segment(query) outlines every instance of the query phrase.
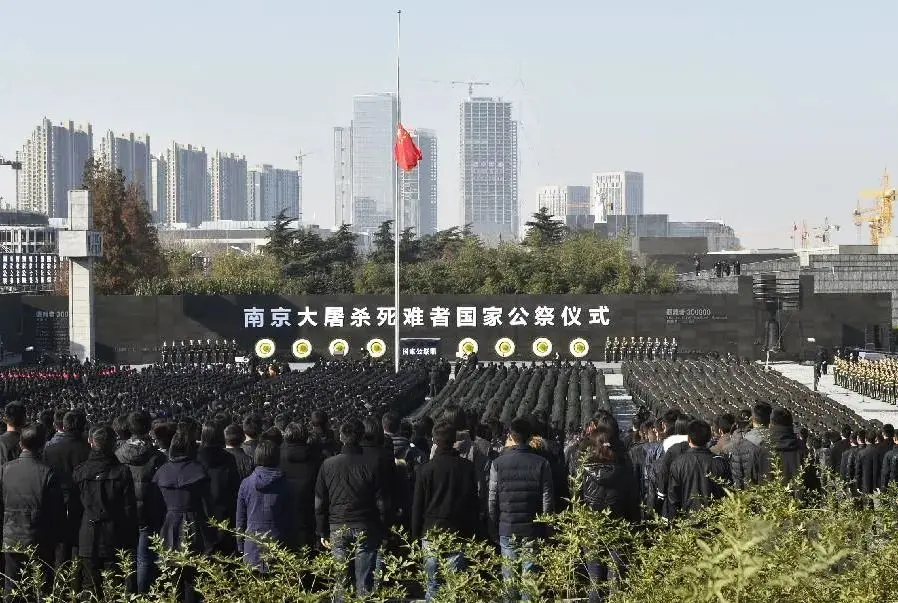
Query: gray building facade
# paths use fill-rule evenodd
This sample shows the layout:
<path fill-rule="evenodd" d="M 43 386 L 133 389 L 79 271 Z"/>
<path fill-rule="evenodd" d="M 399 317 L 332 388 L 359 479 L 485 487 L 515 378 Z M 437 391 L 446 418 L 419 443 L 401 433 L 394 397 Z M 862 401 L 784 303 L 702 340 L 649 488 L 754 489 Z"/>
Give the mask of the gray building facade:
<path fill-rule="evenodd" d="M 208 161 L 205 147 L 196 148 L 190 145 L 182 145 L 173 142 L 166 154 L 167 176 L 166 223 L 184 223 L 195 226 L 209 219 L 210 211 L 209 179 L 207 167 Z"/>
<path fill-rule="evenodd" d="M 518 182 L 519 161 L 518 156 L 517 123 L 512 117 L 512 103 L 503 100 L 486 97 L 471 97 L 461 103 L 459 114 L 460 160 L 460 189 L 462 210 L 461 225 L 471 224 L 473 232 L 489 244 L 496 244 L 501 241 L 516 241 L 519 237 L 520 218 L 519 213 Z"/>
<path fill-rule="evenodd" d="M 353 100 L 353 116 L 351 128 L 352 222 L 355 231 L 369 233 L 376 231 L 382 222 L 393 219 L 397 176 L 397 168 L 394 158 L 393 149 L 398 123 L 398 99 L 394 93 L 375 93 L 355 96 Z"/>
<path fill-rule="evenodd" d="M 121 170 L 127 185 L 136 185 L 148 202 L 152 205 L 152 175 L 150 143 L 149 135 L 137 136 L 132 132 L 125 136 L 116 136 L 113 131 L 109 130 L 101 141 L 99 155 L 102 162 L 109 168 Z"/>
<path fill-rule="evenodd" d="M 427 129 L 417 129 L 410 132 L 412 138 L 422 153 L 423 158 L 415 168 L 409 171 L 399 171 L 403 212 L 401 228 L 413 228 L 415 233 L 419 235 L 434 234 L 437 230 L 438 188 L 438 146 L 435 132 Z"/>
<path fill-rule="evenodd" d="M 249 169 L 246 181 L 246 195 L 249 220 L 269 222 L 283 210 L 286 215 L 299 220 L 301 207 L 301 174 L 296 170 L 279 169 L 267 164 Z"/>
<path fill-rule="evenodd" d="M 54 125 L 45 117 L 24 143 L 20 157 L 23 167 L 17 174 L 18 182 L 17 209 L 41 213 L 53 218 L 68 218 L 68 191 L 81 188 L 85 164 L 93 157 L 93 137 L 92 126 L 78 127 L 71 121 L 58 126 Z"/>

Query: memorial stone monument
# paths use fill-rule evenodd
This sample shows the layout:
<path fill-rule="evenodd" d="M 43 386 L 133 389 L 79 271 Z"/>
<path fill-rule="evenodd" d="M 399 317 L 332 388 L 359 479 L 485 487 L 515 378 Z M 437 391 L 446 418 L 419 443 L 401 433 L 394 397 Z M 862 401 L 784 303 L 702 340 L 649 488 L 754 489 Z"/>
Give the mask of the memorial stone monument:
<path fill-rule="evenodd" d="M 94 294 L 92 274 L 94 259 L 102 257 L 102 234 L 93 230 L 93 210 L 89 190 L 73 190 L 68 192 L 69 212 L 68 230 L 60 231 L 58 237 L 58 253 L 61 258 L 68 260 L 69 278 L 69 338 L 70 354 L 82 361 L 93 358 L 95 353 L 94 314 Z"/>

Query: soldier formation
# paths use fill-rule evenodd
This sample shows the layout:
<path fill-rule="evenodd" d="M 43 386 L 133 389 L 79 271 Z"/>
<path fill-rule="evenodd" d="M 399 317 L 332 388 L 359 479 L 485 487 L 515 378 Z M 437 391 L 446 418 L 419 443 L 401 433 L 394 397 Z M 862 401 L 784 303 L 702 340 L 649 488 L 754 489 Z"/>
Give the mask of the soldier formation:
<path fill-rule="evenodd" d="M 894 404 L 898 403 L 898 359 L 888 358 L 872 361 L 864 359 L 837 357 L 833 366 L 833 372 L 835 384 L 868 397 L 877 399 Z"/>
<path fill-rule="evenodd" d="M 675 337 L 671 340 L 647 337 L 613 338 L 607 337 L 605 345 L 604 359 L 606 363 L 640 360 L 677 360 L 678 344 Z"/>
<path fill-rule="evenodd" d="M 163 342 L 161 353 L 161 360 L 162 364 L 185 365 L 192 365 L 199 364 L 203 365 L 232 363 L 238 354 L 238 348 L 235 340 L 214 340 L 208 339 L 204 341 L 198 340 Z"/>

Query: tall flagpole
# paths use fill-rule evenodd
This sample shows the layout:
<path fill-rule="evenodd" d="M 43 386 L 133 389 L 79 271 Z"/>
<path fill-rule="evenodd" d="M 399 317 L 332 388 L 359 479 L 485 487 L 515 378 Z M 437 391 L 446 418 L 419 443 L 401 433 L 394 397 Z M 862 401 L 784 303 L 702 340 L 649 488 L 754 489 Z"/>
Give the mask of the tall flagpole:
<path fill-rule="evenodd" d="M 400 289 L 400 266 L 399 262 L 400 252 L 400 239 L 401 171 L 398 165 L 394 168 L 396 172 L 394 210 L 394 296 L 395 317 L 394 332 L 394 371 L 399 374 L 400 362 L 400 334 L 399 330 L 400 320 L 400 307 L 399 303 Z M 396 75 L 397 117 L 397 122 L 401 123 L 400 69 L 401 29 L 401 8 L 397 13 L 397 42 Z"/>

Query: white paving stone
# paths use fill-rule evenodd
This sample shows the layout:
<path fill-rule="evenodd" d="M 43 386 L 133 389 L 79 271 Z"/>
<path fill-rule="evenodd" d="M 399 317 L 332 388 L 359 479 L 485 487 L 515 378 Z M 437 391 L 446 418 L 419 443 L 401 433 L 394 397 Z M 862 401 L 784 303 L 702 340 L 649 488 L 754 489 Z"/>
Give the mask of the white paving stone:
<path fill-rule="evenodd" d="M 873 398 L 866 397 L 847 389 L 835 385 L 833 376 L 831 372 L 822 376 L 818 386 L 818 390 L 842 405 L 856 412 L 863 418 L 867 420 L 878 420 L 884 423 L 898 424 L 898 407 Z M 813 367 L 790 363 L 771 364 L 771 368 L 811 389 L 813 388 Z"/>

